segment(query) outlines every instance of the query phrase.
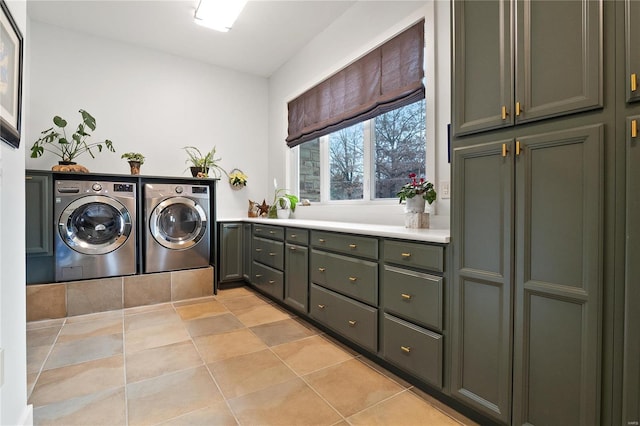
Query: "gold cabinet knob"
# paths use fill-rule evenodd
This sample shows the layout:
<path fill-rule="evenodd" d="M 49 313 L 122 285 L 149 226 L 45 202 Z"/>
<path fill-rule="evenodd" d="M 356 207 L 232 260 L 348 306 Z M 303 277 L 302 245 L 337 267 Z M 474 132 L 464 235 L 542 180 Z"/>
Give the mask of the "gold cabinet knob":
<path fill-rule="evenodd" d="M 269 280 L 268 282 L 269 284 L 273 284 L 276 282 L 273 280 Z"/>
<path fill-rule="evenodd" d="M 260 248 L 256 248 L 255 251 L 258 252 L 262 252 L 262 249 Z"/>
<path fill-rule="evenodd" d="M 353 249 L 357 248 L 357 245 L 355 244 L 349 244 L 349 248 Z"/>
<path fill-rule="evenodd" d="M 411 253 L 401 253 L 401 255 L 403 258 L 407 258 L 411 257 Z"/>
<path fill-rule="evenodd" d="M 354 327 L 357 323 L 357 321 L 353 320 L 349 320 L 348 323 L 351 327 Z"/>
<path fill-rule="evenodd" d="M 411 347 L 409 346 L 402 346 L 400 347 L 402 351 L 406 353 L 410 353 L 411 349 Z"/>
<path fill-rule="evenodd" d="M 318 270 L 320 272 L 325 272 L 326 268 L 322 267 L 319 267 Z"/>
<path fill-rule="evenodd" d="M 256 274 L 255 276 L 256 278 L 260 278 L 263 276 L 260 274 Z"/>
<path fill-rule="evenodd" d="M 401 297 L 406 300 L 410 300 L 412 296 L 409 294 L 403 293 L 402 292 Z"/>
<path fill-rule="evenodd" d="M 355 282 L 357 281 L 357 277 L 348 277 L 349 281 L 351 282 Z"/>
<path fill-rule="evenodd" d="M 272 252 L 269 252 L 269 256 L 276 256 L 276 253 Z"/>
<path fill-rule="evenodd" d="M 325 305 L 323 304 L 319 304 L 317 305 L 319 309 L 324 309 L 325 307 Z"/>
<path fill-rule="evenodd" d="M 325 243 L 325 239 L 320 238 L 318 241 L 321 243 Z"/>

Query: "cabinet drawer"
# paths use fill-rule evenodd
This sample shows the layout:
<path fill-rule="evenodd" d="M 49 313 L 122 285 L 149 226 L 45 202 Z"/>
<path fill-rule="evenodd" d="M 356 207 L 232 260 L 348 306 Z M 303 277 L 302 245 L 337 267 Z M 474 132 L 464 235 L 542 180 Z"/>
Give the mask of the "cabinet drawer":
<path fill-rule="evenodd" d="M 317 250 L 312 250 L 311 259 L 311 281 L 366 303 L 377 305 L 378 297 L 378 265 L 374 262 L 339 255 Z"/>
<path fill-rule="evenodd" d="M 378 241 L 376 238 L 357 236 L 320 231 L 311 231 L 311 244 L 315 247 L 358 256 L 366 257 L 377 260 L 378 256 Z"/>
<path fill-rule="evenodd" d="M 385 265 L 383 273 L 382 288 L 382 303 L 385 311 L 406 319 L 442 331 L 443 285 L 443 278 L 431 275 Z"/>
<path fill-rule="evenodd" d="M 384 241 L 384 261 L 386 262 L 409 266 L 417 268 L 422 268 L 438 272 L 444 272 L 444 248 L 439 246 L 432 245 L 421 243 L 398 241 L 390 241 Z"/>
<path fill-rule="evenodd" d="M 426 382 L 438 387 L 442 388 L 443 340 L 442 336 L 389 315 L 385 314 L 383 322 L 383 331 L 382 354 L 385 359 L 410 373 L 415 375 Z"/>
<path fill-rule="evenodd" d="M 253 270 L 252 284 L 280 300 L 283 300 L 284 290 L 284 276 L 283 272 L 273 269 L 256 262 L 253 262 Z"/>
<path fill-rule="evenodd" d="M 268 225 L 254 224 L 253 229 L 253 235 L 265 238 L 276 239 L 274 240 L 284 241 L 284 229 L 283 227 Z"/>
<path fill-rule="evenodd" d="M 356 301 L 312 284 L 310 295 L 310 313 L 311 317 L 360 345 L 373 352 L 377 352 L 377 309 L 360 303 Z"/>
<path fill-rule="evenodd" d="M 305 229 L 293 228 L 286 228 L 285 234 L 286 242 L 294 244 L 303 245 L 308 245 L 309 239 L 309 231 Z"/>
<path fill-rule="evenodd" d="M 253 260 L 283 271 L 284 259 L 284 242 L 269 240 L 262 238 L 254 237 L 253 242 Z"/>

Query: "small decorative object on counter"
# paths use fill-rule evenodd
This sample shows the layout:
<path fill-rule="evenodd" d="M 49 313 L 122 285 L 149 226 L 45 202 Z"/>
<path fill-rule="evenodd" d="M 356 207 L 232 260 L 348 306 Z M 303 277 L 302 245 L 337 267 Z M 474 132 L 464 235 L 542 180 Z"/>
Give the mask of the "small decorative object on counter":
<path fill-rule="evenodd" d="M 236 168 L 237 169 L 232 169 L 230 173 L 228 174 L 229 182 L 232 188 L 236 190 L 239 190 L 243 188 L 247 185 L 248 177 L 241 170 Z"/>
<path fill-rule="evenodd" d="M 287 189 L 279 188 L 277 186 L 277 181 L 274 177 L 274 186 L 275 190 L 274 195 L 274 200 L 269 210 L 268 216 L 269 218 L 288 219 L 291 213 L 295 211 L 296 205 L 299 200 L 297 196 L 289 193 Z"/>
<path fill-rule="evenodd" d="M 223 172 L 226 176 L 227 175 L 226 171 L 216 163 L 222 160 L 221 158 L 215 158 L 216 152 L 216 147 L 214 146 L 212 150 L 203 155 L 199 149 L 193 146 L 183 147 L 188 156 L 186 163 L 191 165 L 190 169 L 193 177 L 204 178 L 209 177 L 209 171 L 212 170 L 212 178 L 220 178 Z"/>
<path fill-rule="evenodd" d="M 140 175 L 140 166 L 144 163 L 145 159 L 144 155 L 140 153 L 129 152 L 122 154 L 121 159 L 127 159 L 130 166 L 131 175 Z"/>
<path fill-rule="evenodd" d="M 74 159 L 87 151 L 92 158 L 95 158 L 93 149 L 97 149 L 98 152 L 102 152 L 103 144 L 110 152 L 115 152 L 112 142 L 107 139 L 102 142 L 98 142 L 88 143 L 88 137 L 92 135 L 86 131 L 90 130 L 94 131 L 96 127 L 96 120 L 91 114 L 84 110 L 80 109 L 79 112 L 82 117 L 82 121 L 78 126 L 75 132 L 68 139 L 65 128 L 68 124 L 66 120 L 59 116 L 54 116 L 53 123 L 60 130 L 56 130 L 52 127 L 41 132 L 41 137 L 35 141 L 31 149 L 31 158 L 36 158 L 42 156 L 45 150 L 61 158 L 59 164 L 52 167 L 52 171 L 71 172 L 79 172 L 88 173 L 88 168 L 75 164 Z"/>
<path fill-rule="evenodd" d="M 267 217 L 267 214 L 268 216 L 270 210 L 270 206 L 267 204 L 265 199 L 264 198 L 262 204 L 258 206 L 258 216 L 261 217 Z"/>
<path fill-rule="evenodd" d="M 259 211 L 260 211 L 258 203 L 254 201 L 248 199 L 249 203 L 248 212 L 248 217 L 252 218 L 260 216 L 259 215 Z"/>
<path fill-rule="evenodd" d="M 403 185 L 397 195 L 401 204 L 405 200 L 405 227 L 410 228 L 429 228 L 429 213 L 425 211 L 427 202 L 431 205 L 437 196 L 436 192 L 432 183 L 423 178 L 418 179 L 415 173 L 410 173 L 408 178 L 412 179 L 407 184 Z"/>

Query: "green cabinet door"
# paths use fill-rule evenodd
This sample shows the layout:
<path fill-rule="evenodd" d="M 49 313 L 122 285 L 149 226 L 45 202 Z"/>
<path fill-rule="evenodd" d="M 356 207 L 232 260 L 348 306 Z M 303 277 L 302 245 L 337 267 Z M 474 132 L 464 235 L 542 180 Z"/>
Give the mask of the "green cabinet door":
<path fill-rule="evenodd" d="M 640 125 L 640 116 L 627 118 L 626 144 L 627 154 L 626 227 L 627 231 L 626 246 L 625 306 L 625 329 L 623 410 L 623 425 L 634 425 L 640 422 L 640 261 L 640 136 L 632 137 L 631 133 L 632 121 L 636 120 L 636 126 Z"/>
<path fill-rule="evenodd" d="M 242 237 L 243 241 L 243 269 L 242 267 L 244 281 L 251 282 L 252 249 L 252 227 L 251 223 L 243 223 Z"/>
<path fill-rule="evenodd" d="M 516 252 L 514 346 L 514 409 L 513 424 L 560 425 L 578 424 L 594 425 L 599 423 L 599 397 L 600 347 L 599 338 L 603 265 L 603 204 L 604 182 L 603 125 L 585 127 L 520 138 L 520 154 L 516 158 L 516 227 L 515 246 Z"/>
<path fill-rule="evenodd" d="M 242 235 L 243 228 L 241 223 L 220 223 L 220 245 L 221 249 L 220 258 L 220 282 L 240 280 L 243 280 L 243 255 L 242 244 L 243 240 Z"/>
<path fill-rule="evenodd" d="M 516 73 L 516 90 L 515 107 L 516 123 L 536 120 L 601 107 L 602 103 L 602 10 L 600 1 L 586 0 L 543 1 L 537 0 L 518 1 L 516 7 L 517 24 L 515 61 Z"/>
<path fill-rule="evenodd" d="M 625 84 L 626 102 L 634 102 L 640 100 L 640 24 L 640 3 L 636 0 L 625 0 L 625 74 L 626 80 Z"/>
<path fill-rule="evenodd" d="M 284 302 L 290 306 L 306 314 L 308 310 L 309 274 L 309 252 L 307 247 L 291 244 L 287 244 L 285 248 L 285 274 L 284 297 Z"/>
<path fill-rule="evenodd" d="M 512 110 L 514 83 L 512 50 L 511 2 L 507 0 L 489 1 L 452 1 L 453 7 L 453 112 L 454 134 L 459 135 L 514 125 Z"/>
<path fill-rule="evenodd" d="M 452 240 L 455 244 L 452 291 L 451 336 L 451 392 L 455 398 L 485 414 L 505 423 L 509 423 L 511 418 L 512 348 L 512 287 L 514 162 L 512 156 L 513 140 L 495 142 L 455 149 L 453 159 L 453 195 Z"/>
<path fill-rule="evenodd" d="M 51 189 L 51 174 L 45 174 L 27 173 L 25 180 L 25 187 L 26 241 L 26 254 L 31 256 L 36 255 L 45 256 L 49 256 L 53 255 L 52 233 L 53 213 L 51 201 L 52 194 Z"/>

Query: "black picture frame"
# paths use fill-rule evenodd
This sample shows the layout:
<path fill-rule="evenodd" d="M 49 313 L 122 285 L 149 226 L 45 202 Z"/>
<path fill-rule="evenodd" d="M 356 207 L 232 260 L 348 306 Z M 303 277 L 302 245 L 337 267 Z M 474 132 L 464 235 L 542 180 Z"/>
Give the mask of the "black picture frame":
<path fill-rule="evenodd" d="M 0 52 L 0 139 L 14 148 L 19 148 L 21 137 L 22 87 L 23 67 L 23 37 L 4 0 L 0 0 Z"/>

